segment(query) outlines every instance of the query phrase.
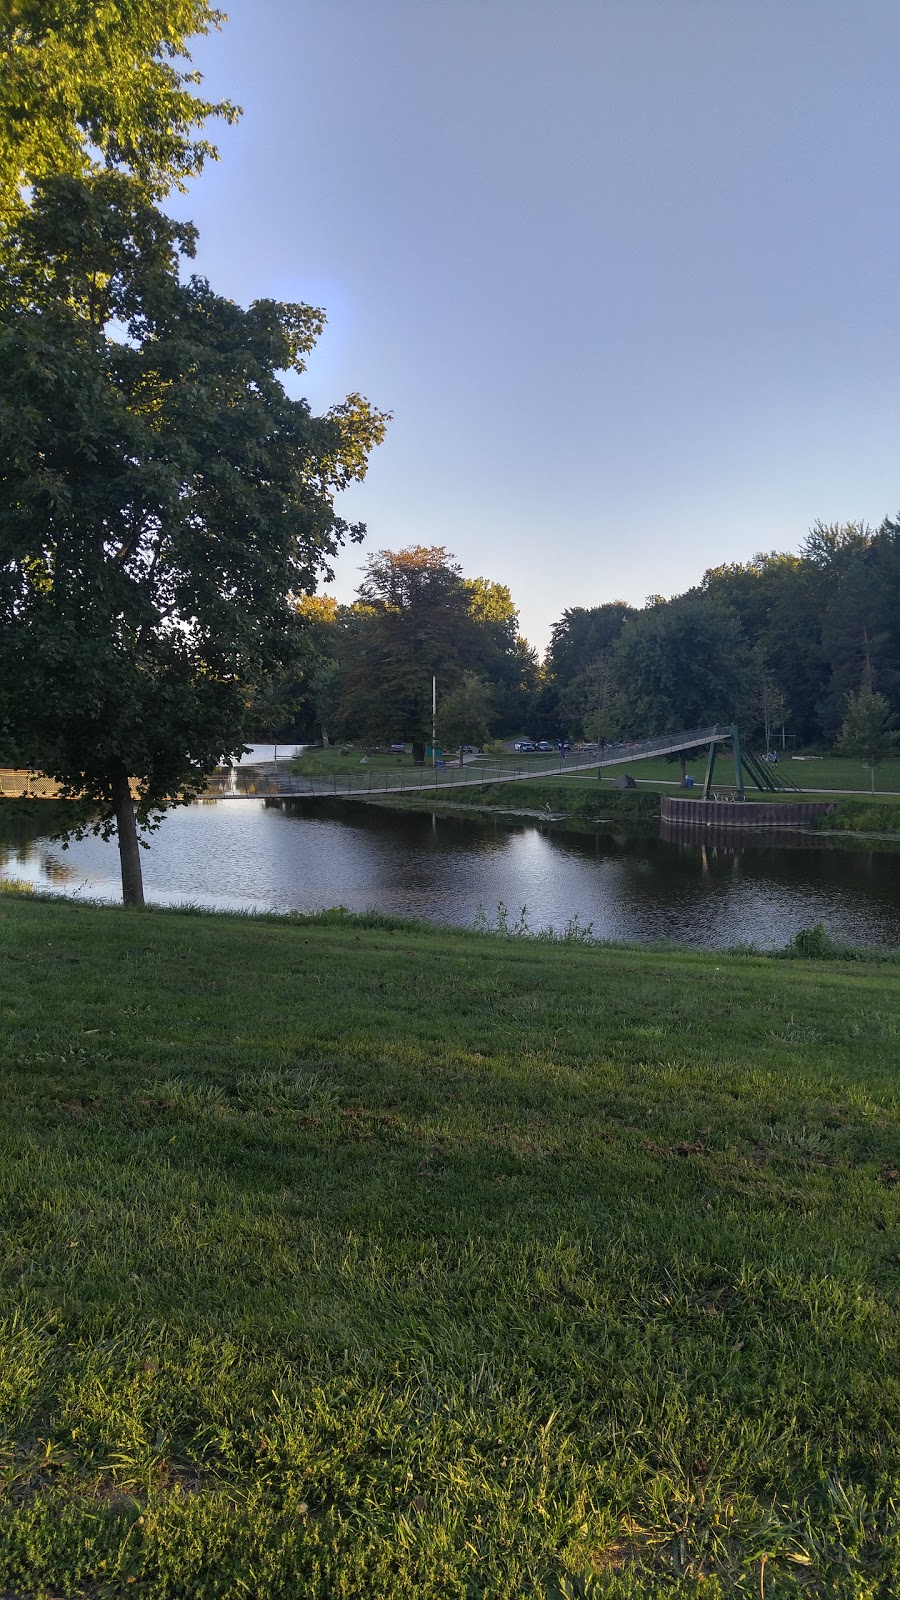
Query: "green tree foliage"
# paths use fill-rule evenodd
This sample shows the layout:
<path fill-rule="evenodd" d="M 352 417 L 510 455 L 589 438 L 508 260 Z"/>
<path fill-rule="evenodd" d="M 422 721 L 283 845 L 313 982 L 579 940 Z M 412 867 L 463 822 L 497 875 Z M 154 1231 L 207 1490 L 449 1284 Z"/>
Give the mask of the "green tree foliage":
<path fill-rule="evenodd" d="M 847 694 L 866 686 L 886 695 L 894 711 L 900 710 L 900 632 L 895 621 L 900 611 L 900 524 L 887 519 L 876 532 L 860 523 L 814 525 L 799 555 L 759 555 L 751 563 L 718 568 L 706 573 L 701 590 L 731 607 L 740 618 L 746 638 L 757 652 L 762 665 L 790 706 L 790 728 L 803 742 L 832 741 L 840 728 Z"/>
<path fill-rule="evenodd" d="M 774 735 L 786 722 L 788 715 L 788 706 L 781 688 L 773 676 L 764 669 L 754 674 L 751 685 L 748 706 L 755 715 L 757 727 L 761 728 L 766 754 L 770 751 Z"/>
<path fill-rule="evenodd" d="M 22 189 L 56 175 L 85 176 L 105 164 L 134 174 L 156 200 L 197 173 L 216 149 L 196 132 L 212 114 L 232 120 L 238 112 L 227 100 L 214 104 L 193 93 L 199 76 L 188 69 L 187 40 L 220 24 L 223 15 L 203 0 L 0 0 L 0 230 L 8 224 L 22 204 Z"/>
<path fill-rule="evenodd" d="M 861 688 L 885 692 L 897 707 L 900 702 L 900 633 L 897 622 L 900 599 L 900 540 L 888 522 L 877 533 L 864 524 L 825 525 L 820 523 L 811 531 L 803 550 L 816 574 L 819 590 L 821 639 L 828 670 L 817 708 L 822 730 L 829 739 L 839 732 L 848 695 Z"/>
<path fill-rule="evenodd" d="M 438 673 L 446 686 L 458 679 L 460 658 L 471 635 L 467 596 L 460 568 L 443 547 L 416 546 L 396 552 L 381 550 L 368 557 L 358 603 L 344 623 L 343 654 L 345 676 L 344 721 L 358 734 L 373 742 L 402 738 L 422 738 L 430 731 L 431 677 Z"/>
<path fill-rule="evenodd" d="M 627 620 L 620 634 L 595 671 L 593 705 L 588 712 L 594 731 L 609 736 L 645 737 L 711 724 L 723 724 L 739 719 L 746 702 L 752 659 L 737 616 L 713 599 L 694 593 L 669 602 L 657 601 Z"/>
<path fill-rule="evenodd" d="M 126 900 L 141 900 L 140 869 L 129 782 L 144 820 L 174 798 L 197 792 L 216 763 L 242 749 L 252 693 L 291 662 L 299 626 L 290 596 L 313 588 L 343 541 L 364 536 L 335 515 L 333 494 L 364 474 L 368 452 L 382 437 L 386 419 L 357 395 L 316 418 L 305 401 L 289 398 L 277 374 L 301 371 L 322 325 L 322 314 L 307 306 L 258 301 L 246 310 L 214 294 L 203 278 L 180 278 L 181 259 L 193 253 L 193 230 L 162 217 L 132 180 L 110 172 L 90 181 L 56 178 L 40 188 L 11 236 L 11 266 L 0 295 L 0 681 L 13 686 L 5 712 L 26 758 L 89 803 L 101 828 L 117 823 Z"/>
<path fill-rule="evenodd" d="M 847 696 L 846 711 L 836 748 L 840 754 L 863 761 L 869 768 L 872 792 L 874 792 L 876 766 L 895 751 L 900 735 L 894 731 L 895 720 L 888 702 L 884 696 L 865 687 Z"/>
<path fill-rule="evenodd" d="M 337 660 L 322 660 L 313 672 L 311 679 L 311 699 L 317 725 L 324 747 L 328 747 L 332 739 L 339 736 L 340 725 L 339 714 L 344 692 L 343 674 Z"/>
<path fill-rule="evenodd" d="M 465 580 L 460 566 L 444 547 L 415 546 L 396 552 L 383 550 L 370 555 L 356 605 L 342 615 L 338 649 L 345 685 L 341 716 L 349 730 L 370 741 L 430 737 L 432 677 L 437 676 L 439 694 L 448 695 L 458 687 L 467 672 L 491 681 L 501 694 L 517 685 L 525 665 L 516 632 L 517 616 L 507 587 L 483 579 Z"/>
<path fill-rule="evenodd" d="M 463 748 L 467 743 L 480 746 L 487 740 L 494 712 L 493 701 L 490 686 L 472 673 L 464 673 L 456 687 L 439 702 L 437 720 L 438 740 L 447 748 L 459 748 L 459 765 L 463 765 Z"/>
<path fill-rule="evenodd" d="M 625 602 L 617 601 L 592 607 L 575 607 L 567 609 L 560 620 L 554 624 L 545 658 L 542 692 L 535 707 L 534 721 L 542 733 L 563 734 L 581 738 L 587 731 L 586 724 L 595 699 L 595 678 L 597 665 L 620 634 L 626 620 L 634 614 Z"/>

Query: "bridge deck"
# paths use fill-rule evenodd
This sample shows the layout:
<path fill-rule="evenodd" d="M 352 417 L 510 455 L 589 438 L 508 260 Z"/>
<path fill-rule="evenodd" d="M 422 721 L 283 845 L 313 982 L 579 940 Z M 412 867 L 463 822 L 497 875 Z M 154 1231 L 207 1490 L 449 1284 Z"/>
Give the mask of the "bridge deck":
<path fill-rule="evenodd" d="M 731 740 L 732 728 L 717 725 L 683 731 L 600 751 L 572 753 L 554 763 L 551 757 L 541 756 L 534 762 L 500 766 L 481 760 L 460 769 L 454 766 L 417 771 L 409 778 L 402 773 L 398 783 L 390 772 L 366 770 L 342 776 L 305 776 L 281 771 L 269 772 L 251 769 L 231 769 L 227 789 L 222 782 L 223 773 L 208 793 L 221 798 L 242 798 L 249 793 L 264 797 L 353 795 L 430 792 L 449 786 L 478 788 L 490 784 L 544 778 L 583 771 L 625 766 L 642 760 L 674 755 Z M 0 797 L 55 798 L 59 792 L 56 784 L 41 773 L 0 770 Z M 238 788 L 238 771 L 244 783 Z"/>

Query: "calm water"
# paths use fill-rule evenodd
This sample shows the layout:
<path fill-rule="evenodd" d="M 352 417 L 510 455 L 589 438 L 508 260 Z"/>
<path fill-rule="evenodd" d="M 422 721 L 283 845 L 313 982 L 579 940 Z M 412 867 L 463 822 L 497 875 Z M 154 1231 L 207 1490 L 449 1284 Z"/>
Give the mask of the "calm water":
<path fill-rule="evenodd" d="M 679 844 L 656 838 L 571 834 L 525 823 L 446 819 L 340 807 L 322 801 L 281 803 L 242 799 L 200 804 L 171 812 L 143 855 L 147 898 L 160 903 L 193 902 L 220 908 L 315 910 L 339 905 L 466 925 L 483 914 L 493 921 L 502 902 L 514 919 L 525 905 L 530 926 L 563 929 L 575 916 L 599 937 L 634 941 L 663 939 L 715 946 L 754 941 L 761 947 L 783 946 L 798 930 L 822 920 L 833 937 L 856 944 L 900 946 L 900 853 L 833 849 L 797 835 L 791 847 L 783 843 Z M 97 899 L 119 899 L 117 845 L 90 838 L 65 849 L 55 841 L 20 838 L 0 845 L 0 876 L 27 880 L 42 889 Z"/>

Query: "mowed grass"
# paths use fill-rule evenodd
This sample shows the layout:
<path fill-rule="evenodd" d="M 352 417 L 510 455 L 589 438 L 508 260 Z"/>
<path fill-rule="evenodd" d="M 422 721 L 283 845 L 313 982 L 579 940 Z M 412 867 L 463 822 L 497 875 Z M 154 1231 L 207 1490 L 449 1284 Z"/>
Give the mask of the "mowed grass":
<path fill-rule="evenodd" d="M 893 1596 L 900 1592 L 900 1369 L 898 1365 L 900 969 L 894 965 L 530 942 L 337 917 L 285 920 L 123 911 L 5 896 L 0 904 L 0 1184 L 3 1208 L 0 1372 L 0 1587 L 19 1595 L 191 1597 L 548 1597 Z"/>
<path fill-rule="evenodd" d="M 311 749 L 290 766 L 293 771 L 303 776 L 332 778 L 337 792 L 343 787 L 362 792 L 390 783 L 423 783 L 429 786 L 454 788 L 517 773 L 528 774 L 527 782 L 563 783 L 568 786 L 597 783 L 596 764 L 573 771 L 573 766 L 588 759 L 586 752 L 573 751 L 565 759 L 556 751 L 548 755 L 509 755 L 477 758 L 460 769 L 456 757 L 450 752 L 444 767 L 414 768 L 410 747 L 403 756 L 382 752 L 363 759 L 364 749 L 356 747 L 342 757 L 339 746 L 327 750 Z M 835 756 L 803 758 L 781 757 L 773 775 L 812 798 L 821 798 L 821 791 L 858 794 L 862 800 L 870 794 L 871 775 L 861 762 Z M 601 764 L 602 788 L 609 789 L 617 776 L 629 771 L 640 786 L 669 794 L 681 784 L 679 763 L 662 758 Z M 879 763 L 875 775 L 875 794 L 884 804 L 895 805 L 900 801 L 900 758 Z M 714 788 L 729 790 L 736 783 L 732 757 L 720 754 L 714 771 Z M 695 798 L 703 786 L 707 760 L 705 751 L 686 762 L 686 773 L 694 778 Z M 745 778 L 747 799 L 771 800 L 771 793 L 758 791 L 749 777 Z"/>
<path fill-rule="evenodd" d="M 871 775 L 861 762 L 834 756 L 819 758 L 780 757 L 777 767 L 772 769 L 774 778 L 795 786 L 815 798 L 821 791 L 870 793 Z M 658 786 L 667 791 L 680 784 L 680 769 L 677 761 L 647 759 L 607 767 L 601 763 L 603 785 L 623 772 L 630 772 L 638 783 Z M 900 759 L 890 759 L 878 765 L 875 772 L 875 794 L 886 799 L 900 799 Z M 735 782 L 734 762 L 730 756 L 719 755 L 714 770 L 713 787 L 719 789 L 733 787 Z M 706 770 L 706 752 L 701 756 L 686 763 L 686 773 L 694 777 L 695 791 L 702 788 Z M 770 800 L 772 795 L 756 790 L 751 778 L 745 774 L 747 799 Z M 596 780 L 596 770 L 590 773 L 563 774 L 567 781 Z"/>

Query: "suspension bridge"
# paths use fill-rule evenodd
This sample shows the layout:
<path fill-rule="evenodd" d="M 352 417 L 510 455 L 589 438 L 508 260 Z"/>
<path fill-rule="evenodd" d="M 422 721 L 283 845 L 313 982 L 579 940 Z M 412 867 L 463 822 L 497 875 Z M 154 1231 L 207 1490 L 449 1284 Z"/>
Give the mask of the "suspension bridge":
<path fill-rule="evenodd" d="M 275 767 L 220 769 L 209 783 L 209 798 L 247 797 L 334 796 L 427 792 L 446 787 L 482 788 L 487 784 L 504 783 L 591 771 L 602 774 L 650 759 L 685 756 L 702 749 L 708 754 L 701 795 L 705 799 L 720 792 L 713 788 L 716 765 L 730 746 L 735 778 L 727 794 L 743 801 L 748 780 L 762 791 L 792 793 L 798 792 L 779 770 L 742 747 L 736 724 L 690 729 L 628 744 L 540 757 L 535 760 L 494 762 L 480 758 L 463 767 L 446 765 L 408 770 L 366 770 L 326 776 L 299 774 Z M 59 796 L 59 786 L 40 772 L 0 769 L 0 796 L 10 798 L 53 799 Z"/>

